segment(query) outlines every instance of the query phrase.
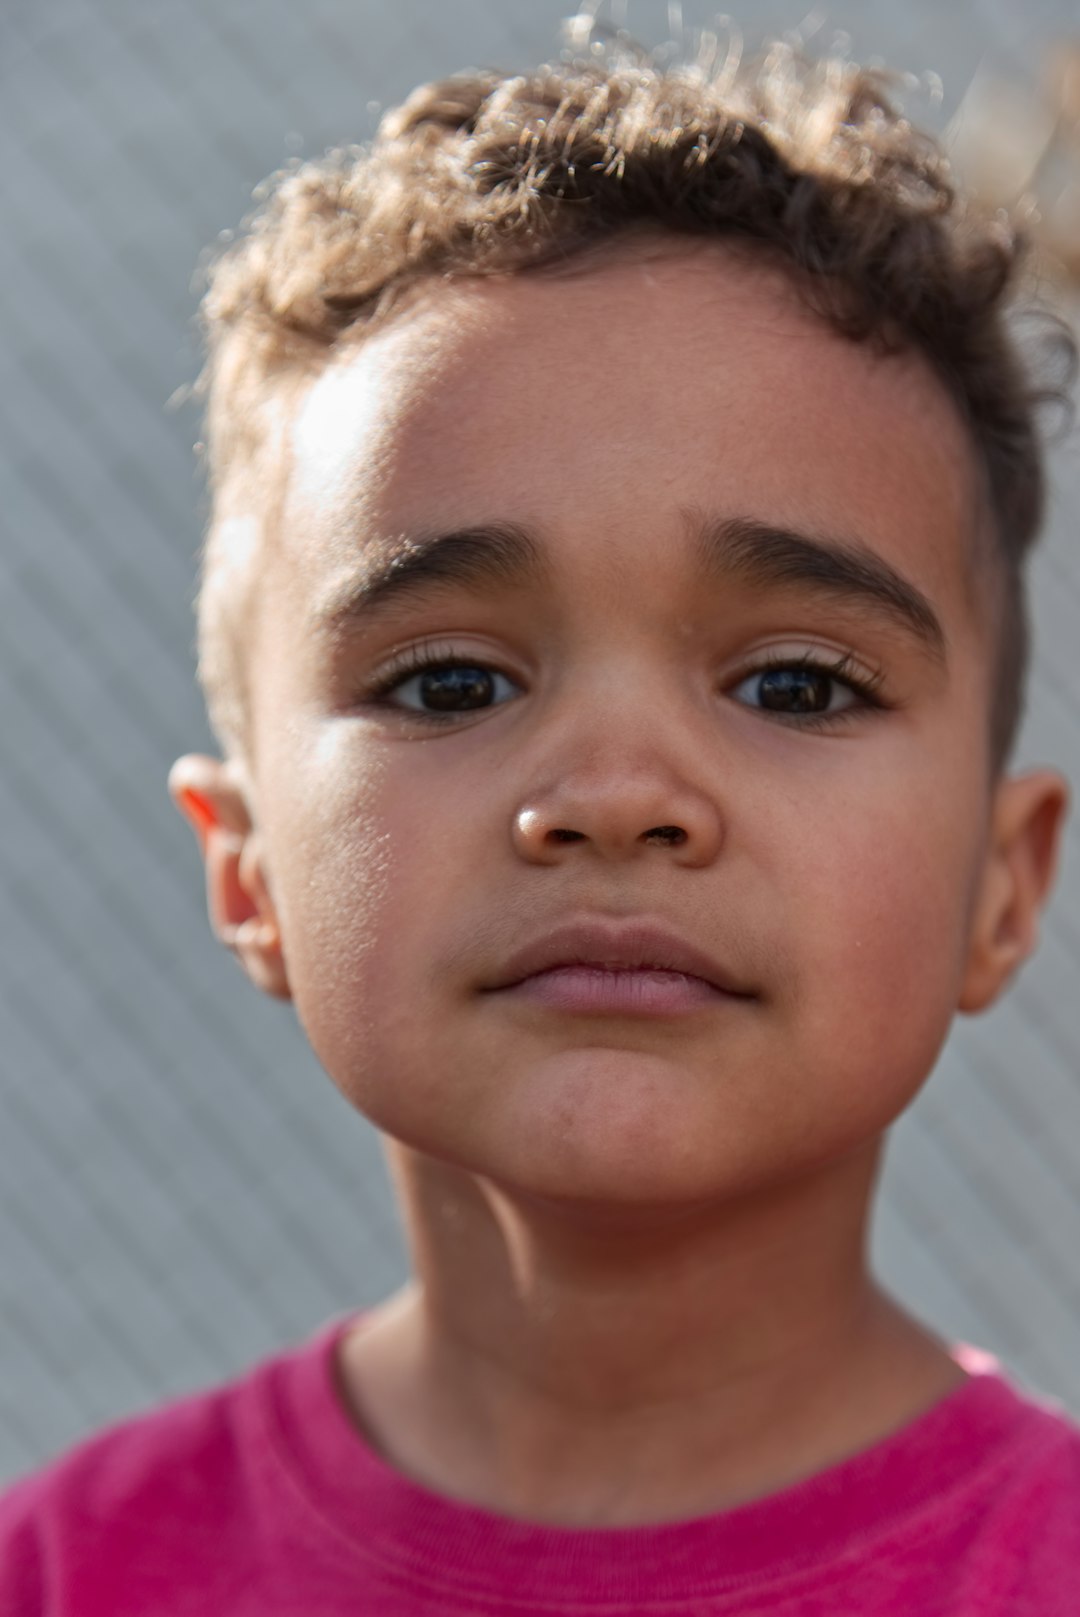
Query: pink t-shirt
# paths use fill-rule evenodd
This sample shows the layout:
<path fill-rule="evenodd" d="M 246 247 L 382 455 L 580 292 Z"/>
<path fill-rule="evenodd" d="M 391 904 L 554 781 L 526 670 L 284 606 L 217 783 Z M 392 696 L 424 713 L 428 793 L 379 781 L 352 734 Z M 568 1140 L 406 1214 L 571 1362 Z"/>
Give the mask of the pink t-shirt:
<path fill-rule="evenodd" d="M 5 1617 L 505 1617 L 544 1613 L 569 1617 L 708 1617 L 1076 1617 L 1080 1610 L 1080 1431 L 1060 1414 L 1020 1396 L 985 1358 L 957 1357 L 975 1373 L 925 1415 L 871 1449 L 778 1494 L 719 1515 L 651 1528 L 571 1529 L 530 1525 L 439 1497 L 399 1474 L 369 1448 L 351 1423 L 335 1383 L 335 1346 L 353 1319 L 344 1317 L 232 1383 L 121 1424 L 88 1441 L 0 1497 L 0 1612 Z"/>

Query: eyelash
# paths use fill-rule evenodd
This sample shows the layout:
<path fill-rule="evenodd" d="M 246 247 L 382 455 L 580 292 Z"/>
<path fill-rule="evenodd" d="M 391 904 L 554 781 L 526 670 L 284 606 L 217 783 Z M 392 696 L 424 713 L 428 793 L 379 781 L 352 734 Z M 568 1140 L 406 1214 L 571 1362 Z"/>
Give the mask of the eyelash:
<path fill-rule="evenodd" d="M 400 707 L 388 700 L 392 692 L 410 678 L 428 671 L 453 666 L 465 666 L 496 674 L 501 671 L 478 657 L 474 658 L 452 645 L 428 644 L 406 648 L 364 693 L 364 703 L 394 711 L 422 724 L 452 726 L 470 715 L 470 710 L 443 713 Z"/>
<path fill-rule="evenodd" d="M 831 712 L 818 714 L 786 715 L 779 713 L 765 714 L 781 723 L 787 723 L 799 729 L 821 729 L 833 727 L 840 721 L 848 721 L 868 710 L 885 711 L 892 705 L 883 700 L 880 693 L 884 680 L 884 673 L 863 671 L 849 652 L 838 653 L 832 658 L 807 651 L 796 655 L 770 651 L 746 668 L 736 682 L 736 686 L 751 678 L 782 670 L 808 671 L 820 674 L 846 687 L 856 695 L 858 701 L 849 707 Z"/>
<path fill-rule="evenodd" d="M 884 674 L 862 672 L 850 653 L 838 653 L 832 658 L 807 651 L 800 654 L 770 652 L 746 667 L 733 683 L 734 689 L 747 680 L 776 671 L 806 671 L 820 674 L 849 688 L 859 700 L 851 706 L 828 713 L 788 715 L 761 709 L 765 716 L 801 729 L 828 728 L 868 710 L 884 710 L 891 706 L 879 697 Z M 393 691 L 413 676 L 448 666 L 465 666 L 496 674 L 502 672 L 492 665 L 470 657 L 454 646 L 432 644 L 407 648 L 364 694 L 365 702 L 408 714 L 418 722 L 436 725 L 452 725 L 480 709 L 441 713 L 397 707 L 387 700 Z"/>

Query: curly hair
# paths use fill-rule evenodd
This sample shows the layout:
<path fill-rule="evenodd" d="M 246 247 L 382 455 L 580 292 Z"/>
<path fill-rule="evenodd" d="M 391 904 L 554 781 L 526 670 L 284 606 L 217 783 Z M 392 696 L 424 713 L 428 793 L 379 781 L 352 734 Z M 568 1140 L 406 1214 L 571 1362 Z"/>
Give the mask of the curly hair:
<path fill-rule="evenodd" d="M 775 45 L 753 64 L 663 66 L 627 49 L 582 55 L 515 77 L 475 71 L 421 87 L 383 119 L 370 145 L 340 149 L 277 174 L 261 190 L 261 208 L 211 267 L 202 309 L 208 356 L 201 383 L 207 392 L 206 453 L 214 509 L 205 547 L 199 605 L 199 671 L 214 728 L 228 751 L 243 751 L 247 702 L 236 567 L 225 566 L 220 514 L 253 506 L 243 488 L 273 489 L 280 459 L 275 428 L 289 387 L 322 366 L 337 346 L 358 339 L 390 316 L 410 289 L 429 278 L 536 270 L 645 226 L 683 236 L 755 243 L 786 265 L 811 306 L 847 338 L 918 350 L 928 359 L 967 423 L 983 476 L 1001 577 L 996 686 L 991 707 L 992 755 L 1000 768 L 1019 726 L 1028 649 L 1022 564 L 1042 521 L 1045 482 L 1038 410 L 1048 395 L 1064 397 L 1065 384 L 1041 388 L 1009 321 L 1024 244 L 1004 216 L 984 217 L 958 193 L 941 147 L 900 114 L 889 77 L 837 59 L 808 63 L 787 46 Z M 1054 340 L 1070 371 L 1074 351 L 1060 326 Z"/>

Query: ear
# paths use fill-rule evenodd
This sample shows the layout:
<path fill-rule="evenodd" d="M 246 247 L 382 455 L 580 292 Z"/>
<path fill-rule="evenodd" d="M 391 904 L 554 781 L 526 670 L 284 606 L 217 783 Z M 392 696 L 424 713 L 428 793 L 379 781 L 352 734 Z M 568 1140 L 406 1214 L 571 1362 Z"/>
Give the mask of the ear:
<path fill-rule="evenodd" d="M 291 999 L 275 906 L 267 883 L 261 835 L 252 818 L 238 765 L 232 760 L 221 760 L 203 755 L 185 755 L 171 767 L 168 785 L 173 801 L 195 831 L 205 865 L 209 919 L 215 935 L 236 956 L 252 983 L 274 998 Z"/>
<path fill-rule="evenodd" d="M 971 1013 L 988 1009 L 1036 946 L 1039 920 L 1055 876 L 1068 800 L 1067 783 L 1054 771 L 1044 770 L 1002 780 L 996 789 L 985 862 L 977 896 L 967 965 L 957 1009 Z"/>

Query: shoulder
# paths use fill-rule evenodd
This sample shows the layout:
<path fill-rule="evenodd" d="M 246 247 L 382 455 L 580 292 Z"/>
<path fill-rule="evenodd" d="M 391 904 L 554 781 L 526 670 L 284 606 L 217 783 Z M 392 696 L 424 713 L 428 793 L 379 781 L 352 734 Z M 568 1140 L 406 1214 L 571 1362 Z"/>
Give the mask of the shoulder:
<path fill-rule="evenodd" d="M 192 1575 L 192 1558 L 207 1566 L 223 1552 L 235 1568 L 245 1543 L 244 1512 L 250 1508 L 250 1486 L 269 1438 L 261 1412 L 273 1368 L 307 1349 L 296 1349 L 263 1361 L 236 1378 L 108 1426 L 0 1494 L 0 1611 L 27 1617 L 70 1611 L 90 1616 L 123 1610 L 157 1610 L 141 1591 Z"/>
<path fill-rule="evenodd" d="M 0 1498 L 0 1592 L 7 1594 L 6 1579 L 14 1576 L 32 1589 L 45 1577 L 45 1562 L 53 1560 L 60 1545 L 63 1558 L 75 1563 L 90 1554 L 96 1560 L 108 1542 L 112 1553 L 122 1553 L 123 1539 L 145 1529 L 148 1520 L 158 1524 L 175 1518 L 186 1494 L 196 1488 L 218 1492 L 234 1467 L 239 1438 L 234 1415 L 240 1384 L 232 1384 L 187 1397 L 104 1429 L 8 1489 Z M 35 1613 L 39 1605 L 26 1600 L 25 1609 Z M 17 1599 L 13 1609 L 24 1610 Z"/>
<path fill-rule="evenodd" d="M 1000 1380 L 994 1389 L 1008 1418 L 1002 1444 L 993 1446 L 973 1469 L 968 1509 L 953 1513 L 952 1530 L 957 1543 L 970 1540 L 983 1577 L 987 1580 L 987 1601 L 994 1589 L 1003 1610 L 1050 1614 L 1080 1610 L 1080 1427 L 1061 1406 Z"/>
<path fill-rule="evenodd" d="M 1078 1551 L 1080 1547 L 1080 1425 L 1058 1404 L 1017 1391 L 1016 1395 L 1021 1412 L 1015 1436 L 1014 1450 L 1017 1480 L 1034 1501 L 1050 1511 L 1058 1507 L 1076 1524 Z"/>
<path fill-rule="evenodd" d="M 175 1487 L 177 1473 L 197 1459 L 220 1456 L 235 1444 L 237 1408 L 243 1402 L 247 1375 L 203 1391 L 190 1394 L 114 1423 L 83 1440 L 39 1470 L 19 1480 L 0 1497 L 0 1523 L 6 1524 L 13 1513 L 32 1511 L 77 1492 L 87 1515 L 108 1514 L 130 1503 L 133 1495 L 151 1486 Z"/>
<path fill-rule="evenodd" d="M 949 1400 L 958 1418 L 942 1424 L 943 1447 L 971 1448 L 980 1457 L 972 1472 L 991 1488 L 1018 1498 L 1050 1494 L 1080 1519 L 1080 1425 L 1061 1403 L 1018 1384 L 991 1355 L 966 1346 L 955 1355 L 968 1371 L 969 1381 L 961 1398 Z"/>
<path fill-rule="evenodd" d="M 998 1590 L 1011 1596 L 1007 1611 L 1048 1617 L 1080 1611 L 1080 1429 L 1063 1410 L 1040 1403 L 1026 1404 L 1026 1430 L 1021 1430 L 1012 1477 L 1004 1478 L 993 1499 L 990 1519 L 994 1553 L 991 1561 Z"/>

